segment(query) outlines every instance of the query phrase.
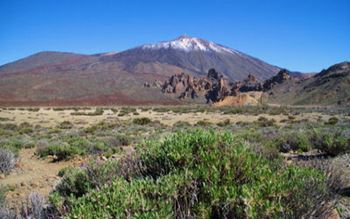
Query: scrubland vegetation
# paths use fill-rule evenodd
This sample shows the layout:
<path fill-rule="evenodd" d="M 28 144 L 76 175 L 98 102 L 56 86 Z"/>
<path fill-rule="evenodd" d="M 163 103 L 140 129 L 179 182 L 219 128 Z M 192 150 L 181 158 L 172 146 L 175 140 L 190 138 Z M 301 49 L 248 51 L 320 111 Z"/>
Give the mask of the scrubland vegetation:
<path fill-rule="evenodd" d="M 80 167 L 67 167 L 58 172 L 59 180 L 48 196 L 44 197 L 34 191 L 27 199 L 18 204 L 19 212 L 7 205 L 6 193 L 13 188 L 9 186 L 0 186 L 0 218 L 253 218 L 298 218 L 323 217 L 337 212 L 343 218 L 349 217 L 349 196 L 350 174 L 348 170 L 350 147 L 350 118 L 348 112 L 343 110 L 329 113 L 320 109 L 324 116 L 320 116 L 317 120 L 300 119 L 299 115 L 309 111 L 301 109 L 262 107 L 217 108 L 199 107 L 179 107 L 139 108 L 125 107 L 111 110 L 116 117 L 102 120 L 98 123 L 82 127 L 69 120 L 61 122 L 51 127 L 45 127 L 24 122 L 17 124 L 3 118 L 0 123 L 0 173 L 4 179 L 17 169 L 16 164 L 20 163 L 19 151 L 28 148 L 35 148 L 35 159 L 47 159 L 54 163 L 82 157 L 87 161 Z M 224 115 L 232 115 L 231 119 L 199 120 L 194 123 L 181 120 L 171 125 L 167 125 L 150 117 L 138 116 L 140 113 L 154 111 L 161 114 L 171 112 L 175 117 L 187 113 L 213 113 L 219 111 Z M 110 109 L 92 109 L 75 109 L 71 116 L 98 116 Z M 234 117 L 241 114 L 258 115 L 255 121 L 234 121 Z M 279 115 L 283 118 L 278 121 L 270 115 Z M 54 111 L 63 111 L 68 109 L 53 108 Z M 126 116 L 131 119 L 118 119 Z"/>

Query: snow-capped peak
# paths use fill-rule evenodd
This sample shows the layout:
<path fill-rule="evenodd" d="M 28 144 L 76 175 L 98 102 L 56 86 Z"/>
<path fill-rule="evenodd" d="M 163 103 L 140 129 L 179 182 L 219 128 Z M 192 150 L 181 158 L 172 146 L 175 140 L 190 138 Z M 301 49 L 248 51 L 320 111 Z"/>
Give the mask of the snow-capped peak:
<path fill-rule="evenodd" d="M 174 40 L 168 41 L 164 41 L 159 43 L 143 45 L 142 48 L 145 49 L 176 49 L 186 51 L 186 52 L 195 51 L 217 52 L 224 53 L 238 54 L 240 52 L 238 52 L 234 50 L 209 41 L 193 37 L 190 37 L 186 35 L 182 35 Z"/>

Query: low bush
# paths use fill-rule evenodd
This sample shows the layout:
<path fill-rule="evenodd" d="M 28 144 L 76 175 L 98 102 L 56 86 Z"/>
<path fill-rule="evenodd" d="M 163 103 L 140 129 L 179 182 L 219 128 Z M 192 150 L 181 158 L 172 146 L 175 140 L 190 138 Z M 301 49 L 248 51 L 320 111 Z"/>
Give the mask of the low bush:
<path fill-rule="evenodd" d="M 110 109 L 113 113 L 117 113 L 119 110 L 116 108 L 112 108 Z"/>
<path fill-rule="evenodd" d="M 329 125 L 336 125 L 338 123 L 339 119 L 336 117 L 330 117 L 326 123 L 324 124 Z"/>
<path fill-rule="evenodd" d="M 104 111 L 102 108 L 96 108 L 94 112 L 78 112 L 80 111 L 76 112 L 72 112 L 71 115 L 78 116 L 96 116 L 103 115 Z"/>
<path fill-rule="evenodd" d="M 0 204 L 0 218 L 5 219 L 16 219 L 17 217 L 15 213 L 9 209 L 4 206 L 1 206 Z"/>
<path fill-rule="evenodd" d="M 137 111 L 137 109 L 135 108 L 124 107 L 120 109 L 118 116 L 122 117 L 123 116 L 127 115 L 131 113 L 136 113 Z"/>
<path fill-rule="evenodd" d="M 57 175 L 60 177 L 63 177 L 65 174 L 75 168 L 73 167 L 65 167 L 61 169 L 60 169 Z"/>
<path fill-rule="evenodd" d="M 94 134 L 97 131 L 104 131 L 112 129 L 119 125 L 120 123 L 119 121 L 115 121 L 111 122 L 102 121 L 98 123 L 90 126 L 86 128 L 85 127 L 85 132 L 90 134 Z"/>
<path fill-rule="evenodd" d="M 16 159 L 14 154 L 10 151 L 2 148 L 0 148 L 0 173 L 7 174 L 13 169 L 16 163 Z"/>
<path fill-rule="evenodd" d="M 315 170 L 291 166 L 287 167 L 266 159 L 250 150 L 240 139 L 235 139 L 228 133 L 219 134 L 212 131 L 195 130 L 189 133 L 178 133 L 162 142 L 147 142 L 147 147 L 139 148 L 140 174 L 131 178 L 117 177 L 112 183 L 97 190 L 93 190 L 78 198 L 71 198 L 68 202 L 70 211 L 66 218 L 206 218 L 298 218 L 310 216 L 314 206 L 319 206 L 323 200 L 319 200 L 317 194 L 322 194 L 326 192 L 323 174 Z"/>
<path fill-rule="evenodd" d="M 141 117 L 143 118 L 137 118 L 133 119 L 133 123 L 139 125 L 146 125 L 150 123 L 151 123 L 151 119 L 150 119 L 146 117 Z"/>
<path fill-rule="evenodd" d="M 343 133 L 341 130 L 337 130 L 333 129 L 334 130 L 314 130 L 314 131 L 311 137 L 311 140 L 315 148 L 316 148 L 331 156 L 336 156 L 342 154 L 349 153 L 350 151 L 350 136 L 348 135 L 343 135 Z"/>
<path fill-rule="evenodd" d="M 55 188 L 54 193 L 56 193 L 64 199 L 66 199 L 72 196 L 76 197 L 80 197 L 87 193 L 92 189 L 99 189 L 106 185 L 111 184 L 114 179 L 121 177 L 127 179 L 131 176 L 133 176 L 140 172 L 136 169 L 137 165 L 136 163 L 132 163 L 130 159 L 123 159 L 119 162 L 113 161 L 108 161 L 104 162 L 96 161 L 92 161 L 82 168 L 66 168 L 62 169 L 59 173 L 62 178 Z"/>
<path fill-rule="evenodd" d="M 28 197 L 28 199 L 25 205 L 23 205 L 20 214 L 21 218 L 35 218 L 39 219 L 54 218 L 55 215 L 53 210 L 51 209 L 50 209 L 45 200 L 42 196 L 37 193 L 33 192 Z"/>
<path fill-rule="evenodd" d="M 75 156 L 76 155 L 80 155 L 84 154 L 84 151 L 78 147 L 69 145 L 69 144 L 62 142 L 63 143 L 58 143 L 50 145 L 49 146 L 45 148 L 41 148 L 37 150 L 37 153 L 40 157 L 53 156 L 55 162 L 58 161 L 67 160 Z"/>
<path fill-rule="evenodd" d="M 115 139 L 114 146 L 126 146 L 131 144 L 131 138 L 128 136 L 124 134 L 117 134 L 115 138 L 113 139 Z"/>
<path fill-rule="evenodd" d="M 265 117 L 261 117 L 263 116 L 259 117 L 257 121 L 256 120 L 256 124 L 257 124 L 261 127 L 267 127 L 272 126 L 277 122 L 273 119 L 268 119 Z"/>
<path fill-rule="evenodd" d="M 37 112 L 40 111 L 40 108 L 27 108 L 27 111 L 33 112 Z"/>
<path fill-rule="evenodd" d="M 226 120 L 217 123 L 218 126 L 222 127 L 230 125 L 231 122 L 230 119 L 224 119 Z"/>
<path fill-rule="evenodd" d="M 9 118 L 1 117 L 0 118 L 0 122 L 7 121 L 11 120 Z"/>
<path fill-rule="evenodd" d="M 288 118 L 289 120 L 293 120 L 297 118 L 296 117 L 292 115 L 289 115 Z"/>
<path fill-rule="evenodd" d="M 18 132 L 21 134 L 28 134 L 33 132 L 34 130 L 33 131 L 33 126 L 27 122 L 25 122 L 21 123 L 18 127 Z"/>
<path fill-rule="evenodd" d="M 63 129 L 69 129 L 73 128 L 73 124 L 69 121 L 63 121 L 63 122 L 59 124 L 58 128 Z"/>
<path fill-rule="evenodd" d="M 205 126 L 203 127 L 208 126 L 209 126 L 213 124 L 209 121 L 205 120 L 201 120 L 197 122 L 196 125 L 197 126 Z"/>
<path fill-rule="evenodd" d="M 17 126 L 16 124 L 8 123 L 1 123 L 0 126 L 0 128 L 5 129 L 3 130 L 16 131 L 18 127 Z"/>
<path fill-rule="evenodd" d="M 307 134 L 306 134 L 299 132 L 289 132 L 281 135 L 271 140 L 272 144 L 276 145 L 280 152 L 282 152 L 286 153 L 292 151 L 296 151 L 305 152 L 309 151 L 312 147 L 311 143 Z"/>
<path fill-rule="evenodd" d="M 191 127 L 192 126 L 189 122 L 183 121 L 178 121 L 172 125 L 175 127 L 180 128 L 187 127 Z"/>
<path fill-rule="evenodd" d="M 89 191 L 92 186 L 89 180 L 85 170 L 80 168 L 72 168 L 68 169 L 64 169 L 63 177 L 57 185 L 54 191 L 58 193 L 59 195 L 63 197 L 67 197 L 72 196 L 79 197 L 85 194 Z"/>
<path fill-rule="evenodd" d="M 19 150 L 23 147 L 23 143 L 20 139 L 11 137 L 12 138 L 5 139 L 1 141 L 1 145 L 2 149 L 5 149 L 12 152 L 13 153 L 17 156 L 19 152 Z"/>
<path fill-rule="evenodd" d="M 4 186 L 0 185 L 0 207 L 4 204 L 7 191 L 8 191 L 8 188 Z"/>

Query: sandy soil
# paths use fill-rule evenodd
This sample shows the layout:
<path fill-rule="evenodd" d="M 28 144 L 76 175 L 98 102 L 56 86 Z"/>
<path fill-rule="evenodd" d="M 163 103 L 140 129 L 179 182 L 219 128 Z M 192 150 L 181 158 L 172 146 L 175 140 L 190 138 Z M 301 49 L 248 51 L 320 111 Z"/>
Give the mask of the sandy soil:
<path fill-rule="evenodd" d="M 114 113 L 110 110 L 104 110 L 103 115 L 96 116 L 76 115 L 71 115 L 71 113 L 75 111 L 71 110 L 57 111 L 41 108 L 38 112 L 14 110 L 2 110 L 0 113 L 0 118 L 8 119 L 8 121 L 6 122 L 18 124 L 24 122 L 28 122 L 34 125 L 40 125 L 44 127 L 50 127 L 55 126 L 64 121 L 69 121 L 78 126 L 86 126 L 100 122 L 107 119 L 115 119 L 126 120 L 143 117 L 147 117 L 153 120 L 157 120 L 166 125 L 172 125 L 179 121 L 186 121 L 193 124 L 201 120 L 207 120 L 213 123 L 215 123 L 229 119 L 233 122 L 252 122 L 257 120 L 261 115 L 269 119 L 274 119 L 278 122 L 284 119 L 288 119 L 288 117 L 283 115 L 273 115 L 261 114 L 256 116 L 254 115 L 249 115 L 237 114 L 233 115 L 216 112 L 204 113 L 200 112 L 192 113 L 184 113 L 182 114 L 170 112 L 141 111 L 139 108 L 137 111 L 140 115 L 135 115 L 131 114 L 123 116 L 118 116 L 118 113 Z M 320 115 L 326 121 L 330 116 L 319 113 L 303 113 L 296 116 L 296 120 L 307 119 L 311 121 L 316 121 Z M 94 112 L 95 108 L 90 110 L 86 110 L 83 112 Z"/>
<path fill-rule="evenodd" d="M 44 196 L 47 196 L 54 187 L 59 180 L 60 179 L 57 175 L 60 169 L 70 166 L 79 166 L 83 163 L 83 159 L 79 158 L 67 161 L 52 163 L 50 159 L 39 159 L 34 155 L 35 149 L 24 149 L 20 151 L 19 156 L 20 160 L 17 165 L 17 166 L 11 173 L 11 174 L 0 180 L 0 185 L 10 186 L 11 190 L 7 194 L 6 199 L 9 206 L 13 208 L 17 208 L 19 203 L 26 200 L 26 199 L 30 193 L 35 191 Z"/>

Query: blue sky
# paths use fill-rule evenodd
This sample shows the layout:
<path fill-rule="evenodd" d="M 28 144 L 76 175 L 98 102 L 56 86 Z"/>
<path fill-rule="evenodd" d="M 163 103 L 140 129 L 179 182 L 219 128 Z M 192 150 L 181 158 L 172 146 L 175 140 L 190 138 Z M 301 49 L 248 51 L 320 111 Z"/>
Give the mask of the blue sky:
<path fill-rule="evenodd" d="M 183 34 L 203 38 L 225 45 L 261 59 L 275 65 L 304 72 L 318 71 L 338 62 L 350 60 L 350 0 L 243 0 L 239 1 L 231 0 L 174 1 L 158 0 L 97 0 L 93 1 L 85 0 L 0 0 L 0 65 L 16 60 L 40 51 L 63 51 L 89 54 L 112 51 L 120 51 L 146 43 L 151 43 L 175 38 Z"/>

